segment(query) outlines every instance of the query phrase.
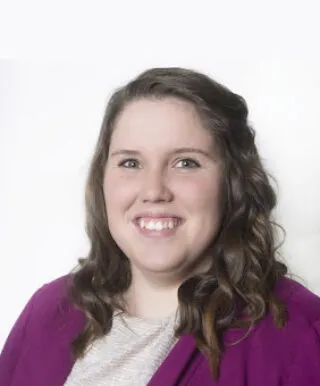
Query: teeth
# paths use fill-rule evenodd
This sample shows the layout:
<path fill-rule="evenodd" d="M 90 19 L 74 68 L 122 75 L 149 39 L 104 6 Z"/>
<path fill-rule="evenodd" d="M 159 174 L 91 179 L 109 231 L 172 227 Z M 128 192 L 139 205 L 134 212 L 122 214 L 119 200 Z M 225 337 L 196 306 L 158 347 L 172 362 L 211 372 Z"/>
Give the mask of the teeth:
<path fill-rule="evenodd" d="M 146 224 L 146 228 L 149 229 L 155 229 L 156 227 L 156 222 L 153 220 L 150 221 L 150 222 Z"/>
<path fill-rule="evenodd" d="M 140 227 L 143 229 L 145 228 L 151 230 L 161 231 L 165 229 L 173 229 L 177 224 L 178 223 L 176 219 L 168 220 L 170 221 L 153 220 L 147 221 L 143 219 L 140 219 L 139 222 Z"/>
<path fill-rule="evenodd" d="M 159 220 L 157 223 L 156 221 L 155 228 L 158 232 L 159 231 L 165 228 L 164 223 L 163 226 Z"/>

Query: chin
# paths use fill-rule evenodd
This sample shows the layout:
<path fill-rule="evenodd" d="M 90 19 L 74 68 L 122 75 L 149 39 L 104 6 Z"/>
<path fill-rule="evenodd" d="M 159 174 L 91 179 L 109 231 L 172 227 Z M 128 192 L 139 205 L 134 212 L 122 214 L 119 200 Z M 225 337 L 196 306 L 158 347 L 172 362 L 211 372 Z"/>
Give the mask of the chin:
<path fill-rule="evenodd" d="M 153 273 L 154 274 L 168 274 L 168 275 L 183 271 L 185 268 L 185 258 L 177 259 L 171 259 L 167 257 L 169 256 L 159 258 L 150 256 L 150 259 L 147 261 L 139 261 L 138 264 L 134 264 L 140 271 Z"/>

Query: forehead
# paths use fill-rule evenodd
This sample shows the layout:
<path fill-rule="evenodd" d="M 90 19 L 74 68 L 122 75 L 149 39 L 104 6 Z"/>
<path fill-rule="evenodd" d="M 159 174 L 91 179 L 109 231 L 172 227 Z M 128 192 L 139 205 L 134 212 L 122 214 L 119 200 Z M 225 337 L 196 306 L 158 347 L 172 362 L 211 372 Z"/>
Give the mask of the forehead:
<path fill-rule="evenodd" d="M 166 149 L 172 147 L 190 147 L 199 146 L 207 150 L 211 148 L 213 144 L 213 139 L 209 131 L 204 128 L 196 109 L 191 103 L 175 98 L 167 98 L 163 99 L 143 99 L 134 101 L 129 103 L 117 119 L 111 139 L 110 147 L 115 148 L 121 147 L 150 150 L 160 149 Z"/>

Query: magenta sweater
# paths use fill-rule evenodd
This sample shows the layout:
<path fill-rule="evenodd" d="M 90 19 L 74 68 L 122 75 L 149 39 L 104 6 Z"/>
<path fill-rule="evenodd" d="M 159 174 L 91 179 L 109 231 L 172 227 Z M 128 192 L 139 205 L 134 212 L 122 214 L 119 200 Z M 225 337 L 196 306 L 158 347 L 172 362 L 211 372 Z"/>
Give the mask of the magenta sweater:
<path fill-rule="evenodd" d="M 178 342 L 150 381 L 149 386 L 210 386 L 320 386 L 320 298 L 295 281 L 284 277 L 277 284 L 275 292 L 286 303 L 288 310 L 288 322 L 285 328 L 281 330 L 277 329 L 269 315 L 254 328 L 247 338 L 240 343 L 226 349 L 223 356 L 219 381 L 215 382 L 211 378 L 207 359 L 197 349 L 192 336 L 183 336 Z M 68 276 L 64 276 L 44 286 L 34 294 L 15 324 L 6 342 L 0 357 L 0 386 L 63 386 L 65 381 L 73 366 L 70 347 L 70 343 L 83 328 L 85 321 L 84 315 L 70 304 L 66 296 Z M 232 329 L 226 333 L 225 340 L 230 343 L 244 335 L 242 329 Z"/>

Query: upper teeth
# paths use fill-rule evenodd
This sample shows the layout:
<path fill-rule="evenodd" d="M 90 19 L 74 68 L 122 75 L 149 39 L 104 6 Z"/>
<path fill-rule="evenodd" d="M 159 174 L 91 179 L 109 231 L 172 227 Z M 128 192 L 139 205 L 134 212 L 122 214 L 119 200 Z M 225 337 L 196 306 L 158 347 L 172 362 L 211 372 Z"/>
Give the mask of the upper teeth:
<path fill-rule="evenodd" d="M 175 219 L 168 220 L 164 221 L 158 220 L 150 220 L 140 219 L 139 222 L 139 224 L 142 229 L 144 228 L 152 230 L 160 231 L 164 229 L 173 229 L 177 224 L 177 220 Z"/>

